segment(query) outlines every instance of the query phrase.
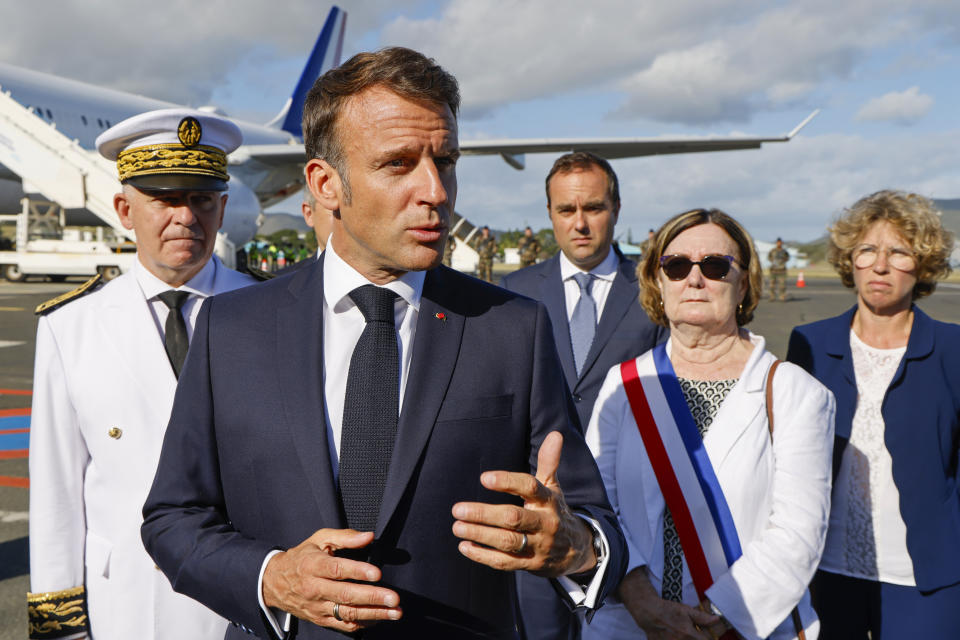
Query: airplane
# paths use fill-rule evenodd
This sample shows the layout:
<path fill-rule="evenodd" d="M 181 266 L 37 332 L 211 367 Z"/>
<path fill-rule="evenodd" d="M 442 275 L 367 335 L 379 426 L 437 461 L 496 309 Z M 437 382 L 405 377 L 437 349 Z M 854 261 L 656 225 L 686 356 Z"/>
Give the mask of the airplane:
<path fill-rule="evenodd" d="M 333 5 L 292 93 L 276 117 L 264 124 L 233 119 L 243 132 L 244 144 L 229 156 L 229 197 L 222 230 L 237 248 L 252 239 L 265 208 L 283 200 L 302 189 L 305 158 L 301 125 L 304 98 L 318 76 L 341 63 L 347 13 Z M 93 150 L 97 135 L 119 121 L 148 110 L 181 106 L 172 103 L 0 63 L 0 90 L 34 114 L 36 118 L 73 140 L 84 150 Z M 513 139 L 460 141 L 461 155 L 499 155 L 513 168 L 523 170 L 527 153 L 560 153 L 579 150 L 591 151 L 609 159 L 651 155 L 760 148 L 763 143 L 787 142 L 815 116 L 815 111 L 787 135 L 766 137 L 726 137 L 579 139 Z M 0 212 L 18 211 L 24 192 L 34 188 L 24 177 L 0 163 Z M 76 226 L 104 224 L 88 211 L 70 209 L 67 222 Z M 11 147 L 10 136 L 4 136 L 5 121 L 0 117 L 0 159 Z M 199 108 L 224 115 L 216 106 L 204 106 Z"/>

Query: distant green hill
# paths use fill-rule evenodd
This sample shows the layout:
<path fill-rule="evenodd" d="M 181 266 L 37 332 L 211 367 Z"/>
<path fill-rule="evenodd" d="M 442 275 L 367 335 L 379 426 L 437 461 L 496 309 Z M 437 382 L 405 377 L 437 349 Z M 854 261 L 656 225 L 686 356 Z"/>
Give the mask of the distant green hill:
<path fill-rule="evenodd" d="M 960 242 L 960 199 L 933 199 L 933 203 L 941 211 L 943 224 L 949 230 L 953 232 Z M 811 265 L 814 265 L 825 262 L 827 242 L 827 234 L 815 240 L 805 243 L 787 242 L 790 246 L 795 247 L 806 255 Z"/>

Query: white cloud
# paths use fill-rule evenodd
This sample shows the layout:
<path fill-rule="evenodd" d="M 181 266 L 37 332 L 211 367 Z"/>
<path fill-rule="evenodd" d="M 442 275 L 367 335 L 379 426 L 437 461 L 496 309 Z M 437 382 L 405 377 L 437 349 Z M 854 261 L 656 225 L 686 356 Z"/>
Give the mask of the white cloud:
<path fill-rule="evenodd" d="M 624 99 L 613 115 L 692 125 L 748 121 L 758 110 L 805 106 L 825 81 L 850 79 L 858 64 L 879 47 L 936 30 L 927 14 L 938 6 L 937 0 L 917 0 L 905 8 L 898 0 L 852 0 L 845 2 L 810 0 L 774 4 L 757 0 L 733 3 L 596 0 L 586 7 L 578 2 L 535 0 L 500 2 L 495 5 L 475 0 L 451 0 L 439 16 L 423 19 L 397 18 L 383 29 L 381 42 L 421 47 L 455 73 L 462 82 L 467 117 L 481 115 L 510 101 L 527 100 L 583 89 L 620 90 Z"/>
<path fill-rule="evenodd" d="M 866 102 L 856 115 L 856 119 L 860 121 L 880 121 L 893 122 L 903 125 L 913 124 L 925 116 L 930 110 L 934 103 L 934 98 L 927 94 L 920 93 L 918 87 L 914 86 L 902 92 L 890 92 L 881 96 L 873 98 Z"/>
<path fill-rule="evenodd" d="M 8 25 L 0 42 L 0 61 L 170 101 L 196 105 L 207 104 L 216 89 L 225 84 L 231 72 L 247 67 L 262 68 L 283 60 L 306 60 L 332 3 L 303 0 L 293 0 L 279 4 L 254 0 L 167 0 L 163 2 L 95 0 L 61 0 L 51 5 L 25 4 L 16 0 L 0 0 L 0 24 Z M 357 51 L 351 47 L 370 29 L 377 28 L 393 14 L 422 5 L 424 0 L 368 0 L 348 7 L 346 56 Z M 290 79 L 267 79 L 267 84 L 254 86 L 280 92 L 276 97 L 278 109 L 294 86 L 299 70 L 294 63 Z"/>

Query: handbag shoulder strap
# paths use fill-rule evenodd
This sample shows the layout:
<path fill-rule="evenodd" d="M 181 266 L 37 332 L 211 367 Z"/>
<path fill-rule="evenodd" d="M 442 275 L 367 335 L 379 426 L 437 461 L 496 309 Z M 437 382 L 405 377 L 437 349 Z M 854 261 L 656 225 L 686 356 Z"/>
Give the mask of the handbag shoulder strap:
<path fill-rule="evenodd" d="M 778 358 L 769 368 L 767 375 L 765 389 L 766 413 L 767 413 L 769 433 L 772 443 L 774 428 L 773 397 L 773 381 L 775 372 L 781 362 Z M 806 640 L 805 632 L 802 621 L 800 617 L 798 607 L 794 607 L 791 613 L 791 617 L 798 640 Z"/>
<path fill-rule="evenodd" d="M 765 398 L 766 410 L 771 441 L 773 440 L 774 424 L 773 401 L 773 380 L 775 372 L 781 362 L 779 359 L 776 359 L 769 369 L 767 375 L 765 390 Z"/>

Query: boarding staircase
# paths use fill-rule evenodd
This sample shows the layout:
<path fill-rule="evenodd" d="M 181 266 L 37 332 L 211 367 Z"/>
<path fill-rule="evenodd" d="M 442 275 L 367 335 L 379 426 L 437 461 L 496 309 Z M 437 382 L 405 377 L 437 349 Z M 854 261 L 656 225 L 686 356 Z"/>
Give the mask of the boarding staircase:
<path fill-rule="evenodd" d="M 457 241 L 452 260 L 453 268 L 465 272 L 476 272 L 479 261 L 479 254 L 470 243 L 473 241 L 480 228 L 474 225 L 455 211 L 452 215 L 450 234 Z"/>
<path fill-rule="evenodd" d="M 24 107 L 0 87 L 0 162 L 22 178 L 25 193 L 37 193 L 67 209 L 86 209 L 113 229 L 117 235 L 135 241 L 135 234 L 120 224 L 113 206 L 113 197 L 121 189 L 114 164 L 107 161 L 94 152 L 82 148 L 76 140 L 71 140 L 56 129 L 56 125 L 45 121 L 33 113 L 33 109 Z"/>

